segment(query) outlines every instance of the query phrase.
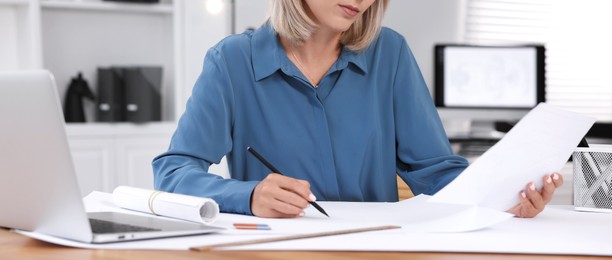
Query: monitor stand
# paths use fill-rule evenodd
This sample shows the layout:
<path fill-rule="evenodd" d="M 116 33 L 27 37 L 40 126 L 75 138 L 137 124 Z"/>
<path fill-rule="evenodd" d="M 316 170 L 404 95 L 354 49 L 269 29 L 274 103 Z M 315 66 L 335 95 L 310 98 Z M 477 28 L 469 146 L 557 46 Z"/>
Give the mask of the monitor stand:
<path fill-rule="evenodd" d="M 498 131 L 496 128 L 496 124 L 495 120 L 447 120 L 443 121 L 444 127 L 450 139 L 461 139 L 465 140 L 470 139 L 489 139 L 498 140 L 502 138 L 505 134 L 505 132 Z"/>
<path fill-rule="evenodd" d="M 495 120 L 472 120 L 470 121 L 465 121 L 463 131 L 457 132 L 449 136 L 449 140 L 453 146 L 454 151 L 459 155 L 471 160 L 480 156 L 498 142 L 506 133 L 496 130 L 496 124 Z"/>
<path fill-rule="evenodd" d="M 468 138 L 477 139 L 501 139 L 506 133 L 496 130 L 495 123 L 494 121 L 490 121 L 472 120 L 470 124 L 470 129 L 467 135 Z"/>

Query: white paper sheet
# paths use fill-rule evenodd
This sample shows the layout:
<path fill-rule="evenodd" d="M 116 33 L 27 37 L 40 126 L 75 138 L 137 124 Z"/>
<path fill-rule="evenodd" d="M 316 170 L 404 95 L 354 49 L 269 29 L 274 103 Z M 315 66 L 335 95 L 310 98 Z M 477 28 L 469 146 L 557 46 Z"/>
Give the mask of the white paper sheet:
<path fill-rule="evenodd" d="M 391 230 L 385 232 L 400 233 L 445 233 L 473 231 L 492 226 L 504 221 L 513 217 L 511 214 L 504 212 L 486 208 L 454 204 L 436 203 L 428 202 L 430 195 L 419 195 L 413 198 L 395 203 L 373 203 L 351 202 L 317 202 L 322 204 L 331 217 L 330 221 L 341 223 L 374 223 L 380 225 L 393 225 L 402 226 L 402 229 Z M 318 215 L 314 209 L 309 209 L 306 216 L 314 216 L 318 219 L 326 219 Z"/>
<path fill-rule="evenodd" d="M 164 192 L 125 186 L 118 186 L 113 192 L 113 200 L 116 205 L 122 208 L 173 218 L 195 222 L 205 224 L 210 224 L 215 221 L 219 213 L 219 208 L 217 203 L 213 199 Z"/>
<path fill-rule="evenodd" d="M 519 202 L 519 192 L 524 189 L 529 182 L 533 182 L 539 190 L 542 186 L 542 177 L 560 170 L 576 148 L 578 144 L 596 120 L 593 118 L 559 109 L 545 103 L 541 103 L 516 124 L 497 144 L 492 147 L 473 163 L 452 182 L 432 197 L 430 202 L 438 202 L 475 205 L 501 210 L 508 210 Z"/>
<path fill-rule="evenodd" d="M 608 235 L 612 233 L 612 214 L 579 212 L 573 211 L 571 206 L 547 206 L 545 210 L 535 218 L 513 218 L 492 227 L 471 232 L 451 233 L 399 233 L 392 230 L 338 237 L 325 237 L 304 241 L 291 241 L 227 248 L 227 250 L 287 250 L 306 251 L 310 250 L 325 251 L 380 251 L 403 252 L 461 252 L 494 253 L 537 254 L 572 255 L 603 255 L 612 256 L 612 249 Z"/>

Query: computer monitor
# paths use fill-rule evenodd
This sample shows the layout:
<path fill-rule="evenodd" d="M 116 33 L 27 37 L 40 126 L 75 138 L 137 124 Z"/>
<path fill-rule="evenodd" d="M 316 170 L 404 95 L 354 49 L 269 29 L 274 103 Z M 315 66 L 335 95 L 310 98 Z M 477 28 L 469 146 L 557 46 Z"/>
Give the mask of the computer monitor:
<path fill-rule="evenodd" d="M 495 130 L 494 124 L 499 121 L 512 123 L 521 119 L 528 111 L 539 103 L 545 101 L 545 46 L 537 45 L 505 46 L 485 46 L 450 44 L 437 44 L 435 48 L 435 63 L 434 100 L 445 126 L 449 135 L 479 138 L 494 138 L 501 137 L 502 133 Z M 459 130 L 447 128 L 457 126 L 457 122 L 464 125 L 466 121 L 469 126 Z"/>

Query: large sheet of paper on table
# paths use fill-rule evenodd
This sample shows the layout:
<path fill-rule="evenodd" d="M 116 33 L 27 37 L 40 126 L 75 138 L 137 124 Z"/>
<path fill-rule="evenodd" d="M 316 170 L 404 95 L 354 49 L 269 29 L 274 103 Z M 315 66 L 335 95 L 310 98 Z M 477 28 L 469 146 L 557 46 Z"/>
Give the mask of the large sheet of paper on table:
<path fill-rule="evenodd" d="M 568 206 L 548 206 L 538 217 L 530 219 L 512 218 L 490 227 L 468 232 L 425 232 L 421 230 L 412 230 L 407 226 L 400 229 L 298 240 L 225 248 L 229 250 L 293 250 L 360 251 L 439 252 L 519 253 L 540 254 L 612 255 L 612 249 L 609 245 L 609 234 L 612 234 L 612 214 L 606 214 L 574 211 L 572 207 Z M 321 228 L 314 228 L 314 232 L 331 228 L 330 224 L 339 229 L 356 227 L 355 223 L 369 218 L 366 212 L 370 209 L 377 210 L 371 221 L 365 224 L 375 225 L 379 222 L 398 221 L 410 213 L 405 211 L 395 216 L 396 210 L 386 211 L 387 206 L 400 208 L 403 203 L 416 203 L 408 200 L 396 203 L 319 202 L 321 206 L 338 217 L 340 221 L 334 221 L 327 224 L 324 216 L 311 207 L 306 209 L 306 217 L 299 219 L 279 219 L 275 220 L 221 213 L 216 223 L 229 228 L 224 233 L 185 237 L 170 238 L 98 245 L 85 244 L 28 232 L 19 232 L 26 235 L 49 242 L 73 247 L 107 249 L 136 249 L 187 250 L 189 247 L 248 239 L 263 238 L 292 234 L 301 228 L 295 225 L 303 224 L 312 227 L 312 223 L 321 223 Z M 96 211 L 114 209 L 111 194 L 95 192 L 84 198 L 88 211 Z M 231 229 L 232 222 L 250 222 L 267 223 L 272 227 L 272 231 L 247 231 Z M 361 214 L 356 216 L 355 222 L 343 223 L 352 214 Z"/>
<path fill-rule="evenodd" d="M 306 210 L 306 216 L 301 218 L 285 219 L 274 219 L 232 214 L 221 213 L 214 225 L 227 228 L 220 233 L 201 236 L 181 237 L 169 239 L 161 239 L 96 245 L 77 242 L 36 233 L 20 231 L 21 233 L 47 242 L 74 247 L 106 249 L 157 249 L 184 250 L 191 247 L 264 238 L 277 237 L 320 232 L 337 231 L 360 228 L 390 225 L 402 226 L 394 233 L 439 233 L 472 231 L 488 227 L 511 218 L 510 214 L 490 209 L 461 205 L 449 205 L 427 202 L 428 196 L 423 195 L 397 203 L 325 202 L 320 202 L 326 209 L 331 217 L 324 216 L 311 207 Z M 93 192 L 84 199 L 87 212 L 104 211 L 113 211 L 135 213 L 139 213 L 118 208 L 114 204 L 111 194 L 100 192 Z M 272 230 L 238 230 L 232 227 L 234 223 L 248 223 L 267 224 Z"/>

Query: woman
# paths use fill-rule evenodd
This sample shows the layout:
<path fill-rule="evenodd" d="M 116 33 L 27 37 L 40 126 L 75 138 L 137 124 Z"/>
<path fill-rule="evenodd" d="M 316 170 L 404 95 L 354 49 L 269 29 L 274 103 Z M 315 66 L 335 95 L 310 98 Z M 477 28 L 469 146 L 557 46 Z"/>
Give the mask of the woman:
<path fill-rule="evenodd" d="M 455 178 L 467 165 L 466 160 L 453 154 L 423 78 L 404 38 L 394 31 L 380 26 L 388 0 L 272 0 L 269 21 L 259 29 L 228 37 L 209 50 L 205 58 L 203 72 L 198 80 L 167 152 L 157 157 L 153 162 L 156 189 L 212 198 L 218 202 L 222 211 L 268 217 L 300 217 L 310 201 L 321 200 L 365 201 L 398 201 L 396 173 L 409 185 L 414 193 L 434 194 Z M 546 177 L 543 191 L 528 188 L 520 192 L 521 203 L 509 211 L 521 217 L 533 217 L 542 210 L 554 191 L 563 182 L 558 173 Z M 207 172 L 209 166 L 219 161 L 227 155 L 231 179 L 225 179 Z M 254 147 L 285 175 L 274 174 L 246 151 L 246 147 Z"/>

